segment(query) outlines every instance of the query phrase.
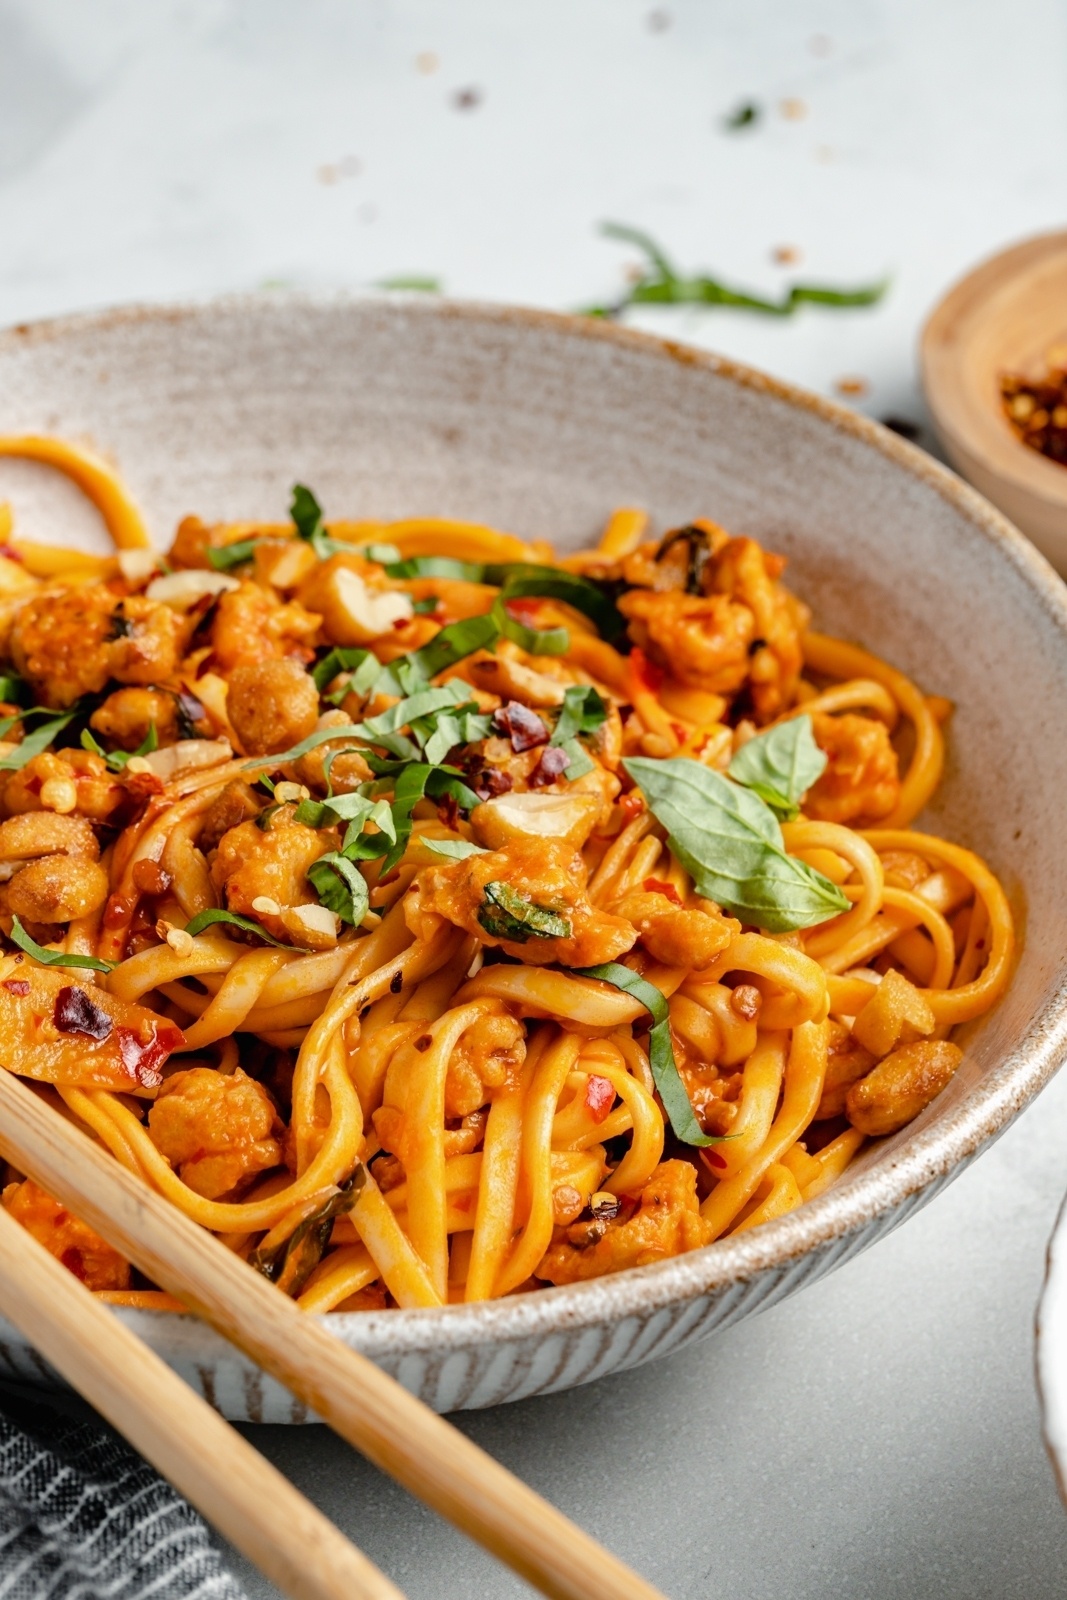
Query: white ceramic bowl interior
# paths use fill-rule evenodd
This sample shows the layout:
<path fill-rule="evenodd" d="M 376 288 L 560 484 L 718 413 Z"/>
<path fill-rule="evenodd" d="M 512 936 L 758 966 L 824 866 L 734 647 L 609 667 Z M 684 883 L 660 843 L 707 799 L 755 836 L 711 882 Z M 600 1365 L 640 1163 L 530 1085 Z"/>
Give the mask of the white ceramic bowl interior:
<path fill-rule="evenodd" d="M 1067 769 L 1067 612 L 1060 580 L 999 514 L 934 461 L 868 421 L 717 358 L 599 324 L 537 314 L 408 299 L 326 301 L 265 297 L 195 307 L 117 312 L 12 330 L 0 337 L 0 432 L 50 431 L 89 440 L 119 463 L 163 544 L 181 516 L 278 518 L 294 479 L 312 484 L 330 514 L 381 517 L 427 514 L 476 519 L 573 549 L 595 538 L 613 505 L 645 505 L 660 529 L 704 513 L 790 557 L 789 582 L 813 605 L 819 627 L 862 641 L 956 703 L 946 780 L 927 823 L 982 852 L 1008 885 L 1025 943 L 1011 992 L 990 1016 L 967 1030 L 965 1062 L 950 1088 L 904 1133 L 868 1152 L 833 1190 L 795 1213 L 708 1249 L 637 1271 L 481 1306 L 331 1317 L 331 1326 L 440 1410 L 484 1405 L 574 1385 L 654 1357 L 727 1325 L 824 1274 L 904 1220 L 1003 1128 L 1057 1068 L 1067 1037 L 1062 953 L 1067 947 L 1067 862 L 1060 842 Z M 193 1317 L 125 1311 L 149 1342 L 231 1418 L 304 1421 L 306 1410 Z M 23 533 L 97 537 L 72 491 L 32 466 L 0 462 L 0 496 L 11 493 Z M 0 1368 L 36 1382 L 56 1381 L 23 1339 L 0 1324 Z M 1025 736 L 1033 709 L 1040 708 L 1041 740 Z"/>

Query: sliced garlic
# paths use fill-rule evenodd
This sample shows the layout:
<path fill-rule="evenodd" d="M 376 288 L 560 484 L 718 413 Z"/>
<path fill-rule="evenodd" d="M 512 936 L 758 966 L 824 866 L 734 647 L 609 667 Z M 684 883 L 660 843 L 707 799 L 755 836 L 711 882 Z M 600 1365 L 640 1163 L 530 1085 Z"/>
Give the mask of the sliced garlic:
<path fill-rule="evenodd" d="M 228 741 L 224 740 L 184 740 L 150 753 L 142 758 L 145 766 L 139 770 L 148 770 L 164 782 L 168 782 L 179 772 L 210 767 L 232 759 L 232 748 Z"/>
<path fill-rule="evenodd" d="M 372 591 L 359 574 L 347 568 L 339 568 L 332 574 L 324 617 L 325 624 L 341 645 L 364 645 L 390 631 L 397 622 L 408 620 L 413 614 L 413 602 L 407 594 L 395 591 Z"/>
<path fill-rule="evenodd" d="M 565 839 L 578 849 L 586 842 L 600 813 L 601 803 L 597 796 L 586 793 L 547 793 L 523 792 L 495 797 L 477 806 L 471 814 L 472 829 L 478 842 L 490 849 L 499 849 L 517 836 Z"/>
<path fill-rule="evenodd" d="M 116 557 L 120 572 L 128 582 L 137 583 L 149 578 L 160 566 L 160 557 L 154 549 L 138 548 L 118 551 Z"/>
<path fill-rule="evenodd" d="M 239 587 L 239 580 L 225 573 L 196 569 L 188 569 L 164 575 L 154 579 L 148 586 L 144 594 L 147 599 L 165 604 L 175 610 L 184 611 L 206 596 L 214 596 Z"/>

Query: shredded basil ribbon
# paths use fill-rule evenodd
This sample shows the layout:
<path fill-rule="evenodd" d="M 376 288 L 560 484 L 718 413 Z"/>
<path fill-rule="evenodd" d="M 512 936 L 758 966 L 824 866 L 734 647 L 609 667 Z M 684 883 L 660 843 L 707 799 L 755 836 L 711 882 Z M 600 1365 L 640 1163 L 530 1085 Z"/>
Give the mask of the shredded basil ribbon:
<path fill-rule="evenodd" d="M 42 965 L 61 967 L 82 968 L 107 973 L 117 964 L 95 956 L 72 954 L 49 950 L 39 945 L 27 934 L 18 917 L 14 915 L 10 939 L 21 949 Z"/>
<path fill-rule="evenodd" d="M 111 771 L 122 772 L 133 757 L 142 757 L 158 749 L 158 734 L 155 722 L 151 721 L 145 738 L 134 752 L 121 751 L 105 752 L 88 727 L 81 732 L 80 741 L 82 748 L 103 758 Z"/>
<path fill-rule="evenodd" d="M 569 975 L 602 981 L 630 995 L 649 1011 L 652 1021 L 649 1037 L 649 1062 L 654 1081 L 673 1131 L 679 1140 L 689 1145 L 703 1147 L 719 1142 L 717 1138 L 702 1132 L 676 1064 L 670 1030 L 668 1003 L 661 990 L 623 964 L 612 962 L 594 967 L 567 969 Z"/>
<path fill-rule="evenodd" d="M 47 749 L 61 732 L 72 722 L 79 712 L 77 708 L 57 717 L 53 717 L 29 734 L 9 753 L 0 760 L 0 770 L 18 771 L 37 755 Z M 15 716 L 3 719 L 0 723 L 0 739 L 17 722 L 46 708 L 33 708 Z"/>
<path fill-rule="evenodd" d="M 299 947 L 282 943 L 265 931 L 259 923 L 253 920 L 220 908 L 209 908 L 194 916 L 186 926 L 184 931 L 194 936 L 213 924 L 231 924 L 255 935 L 269 944 L 284 950 L 294 950 L 301 954 L 306 953 Z"/>
<path fill-rule="evenodd" d="M 591 619 L 602 637 L 610 641 L 621 637 L 625 633 L 626 623 L 608 593 L 588 578 L 547 566 L 527 562 L 493 563 L 468 562 L 442 556 L 421 556 L 386 564 L 385 571 L 388 576 L 398 579 L 433 577 L 457 579 L 501 587 L 505 600 L 523 597 L 539 597 L 560 599 Z"/>

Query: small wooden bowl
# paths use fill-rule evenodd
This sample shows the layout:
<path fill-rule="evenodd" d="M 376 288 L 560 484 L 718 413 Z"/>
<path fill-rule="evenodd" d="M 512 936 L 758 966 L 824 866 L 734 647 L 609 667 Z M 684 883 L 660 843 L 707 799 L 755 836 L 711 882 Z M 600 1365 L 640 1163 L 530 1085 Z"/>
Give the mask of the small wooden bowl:
<path fill-rule="evenodd" d="M 990 258 L 955 285 L 936 307 L 924 327 L 921 344 L 923 384 L 936 429 L 949 458 L 964 477 L 1003 510 L 1063 574 L 1067 575 L 1067 469 L 1021 443 L 1001 409 L 1000 378 L 1004 372 L 1019 372 L 1038 379 L 1047 371 L 1046 353 L 1052 346 L 1067 344 L 1067 231 L 1035 237 Z"/>

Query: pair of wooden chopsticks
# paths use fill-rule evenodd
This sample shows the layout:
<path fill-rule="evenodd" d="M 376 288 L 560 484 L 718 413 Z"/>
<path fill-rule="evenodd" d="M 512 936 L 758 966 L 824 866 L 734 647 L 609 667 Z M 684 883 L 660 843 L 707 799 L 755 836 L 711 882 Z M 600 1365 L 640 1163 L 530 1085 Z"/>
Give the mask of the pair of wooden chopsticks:
<path fill-rule="evenodd" d="M 661 1595 L 544 1500 L 364 1357 L 342 1345 L 329 1331 L 59 1115 L 13 1075 L 0 1068 L 0 1154 L 83 1218 L 154 1281 L 182 1300 L 300 1398 L 375 1464 L 554 1600 L 664 1600 Z M 0 1207 L 0 1310 L 104 1416 L 282 1590 L 300 1600 L 404 1600 L 399 1591 L 348 1540 Z"/>

